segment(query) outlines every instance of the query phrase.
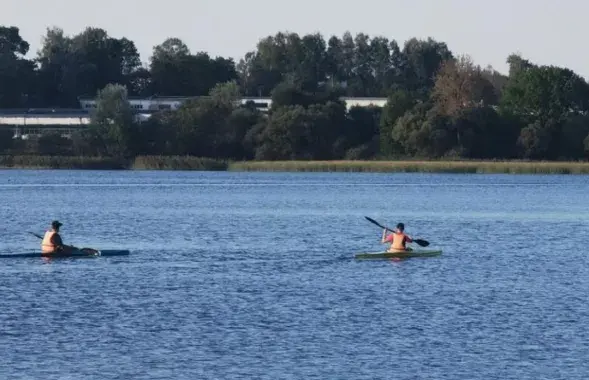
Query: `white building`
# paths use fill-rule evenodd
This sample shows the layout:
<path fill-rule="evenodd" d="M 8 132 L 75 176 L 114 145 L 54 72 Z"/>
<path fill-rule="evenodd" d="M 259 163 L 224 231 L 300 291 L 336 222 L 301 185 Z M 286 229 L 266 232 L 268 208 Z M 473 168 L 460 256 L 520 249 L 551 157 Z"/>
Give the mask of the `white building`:
<path fill-rule="evenodd" d="M 92 98 L 79 98 L 81 109 L 26 109 L 14 110 L 0 109 L 0 128 L 9 128 L 13 130 L 15 138 L 21 138 L 25 139 L 32 135 L 38 135 L 49 132 L 58 132 L 65 136 L 70 136 L 73 131 L 85 128 L 89 125 L 91 117 L 91 111 L 96 108 L 96 100 Z M 162 97 L 136 98 L 130 97 L 129 101 L 131 108 L 136 111 L 136 116 L 139 121 L 145 121 L 155 112 L 163 110 L 176 110 L 185 102 L 197 97 Z M 345 97 L 340 99 L 346 103 L 348 109 L 355 106 L 365 107 L 372 106 L 382 107 L 386 104 L 387 98 L 359 98 Z M 243 97 L 240 101 L 243 106 L 250 101 L 263 112 L 268 111 L 272 104 L 271 98 L 251 97 Z"/>
<path fill-rule="evenodd" d="M 130 97 L 129 102 L 132 109 L 139 111 L 143 111 L 175 110 L 188 100 L 196 99 L 199 97 L 162 97 L 136 98 Z M 348 109 L 355 106 L 367 107 L 372 106 L 382 107 L 386 104 L 387 98 L 362 98 L 345 97 L 341 98 L 346 104 Z M 253 102 L 259 110 L 266 111 L 272 106 L 272 99 L 259 97 L 242 97 L 240 101 L 243 106 L 249 102 Z M 80 98 L 80 104 L 82 109 L 89 110 L 96 108 L 96 100 L 93 98 Z"/>
<path fill-rule="evenodd" d="M 86 127 L 90 122 L 90 117 L 89 112 L 77 109 L 0 109 L 0 129 L 8 129 L 12 130 L 14 138 L 20 138 L 25 139 L 32 135 L 38 135 L 49 132 L 55 132 L 59 133 L 63 136 L 68 137 L 75 131 Z"/>
<path fill-rule="evenodd" d="M 183 103 L 188 100 L 196 98 L 186 97 L 162 97 L 138 98 L 130 97 L 129 102 L 132 109 L 139 111 L 149 111 L 174 110 L 178 108 Z M 96 108 L 96 100 L 93 98 L 79 98 L 80 105 L 83 110 L 91 110 Z"/>

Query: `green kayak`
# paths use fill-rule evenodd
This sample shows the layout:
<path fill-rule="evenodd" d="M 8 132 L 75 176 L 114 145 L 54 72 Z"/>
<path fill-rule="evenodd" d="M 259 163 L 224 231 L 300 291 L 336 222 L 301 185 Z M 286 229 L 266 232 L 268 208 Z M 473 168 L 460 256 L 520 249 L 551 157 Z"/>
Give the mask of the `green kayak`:
<path fill-rule="evenodd" d="M 424 257 L 430 257 L 437 256 L 441 255 L 442 251 L 440 250 L 412 250 L 414 251 L 398 252 L 384 252 L 362 253 L 356 254 L 355 257 L 357 259 L 376 259 L 399 258 Z"/>

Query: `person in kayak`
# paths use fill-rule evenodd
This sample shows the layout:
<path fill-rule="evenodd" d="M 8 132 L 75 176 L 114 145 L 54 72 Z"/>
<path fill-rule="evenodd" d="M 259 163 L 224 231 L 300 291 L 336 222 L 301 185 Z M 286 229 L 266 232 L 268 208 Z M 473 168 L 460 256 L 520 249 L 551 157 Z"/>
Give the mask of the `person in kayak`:
<path fill-rule="evenodd" d="M 59 233 L 60 228 L 63 224 L 58 221 L 53 221 L 51 224 L 51 229 L 45 233 L 41 245 L 42 250 L 42 254 L 48 255 L 58 253 L 71 253 L 77 249 L 76 247 L 64 245 L 61 237 Z"/>
<path fill-rule="evenodd" d="M 383 230 L 383 234 L 381 242 L 382 244 L 391 243 L 388 252 L 411 251 L 411 248 L 405 246 L 407 243 L 411 243 L 413 242 L 412 238 L 404 233 L 404 223 L 398 223 L 395 232 L 387 236 L 386 229 Z"/>

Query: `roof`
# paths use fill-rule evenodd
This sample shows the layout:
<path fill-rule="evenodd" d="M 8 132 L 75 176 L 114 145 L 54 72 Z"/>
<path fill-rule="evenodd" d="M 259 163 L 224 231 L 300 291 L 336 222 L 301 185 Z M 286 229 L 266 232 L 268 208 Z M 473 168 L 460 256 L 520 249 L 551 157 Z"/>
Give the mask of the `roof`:
<path fill-rule="evenodd" d="M 91 110 L 81 109 L 5 109 L 0 108 L 0 117 L 49 117 L 47 118 L 56 117 L 89 117 L 93 114 Z M 158 110 L 138 110 L 132 109 L 132 114 L 153 114 L 159 112 Z"/>
<path fill-rule="evenodd" d="M 38 108 L 34 109 L 0 109 L 0 115 L 5 116 L 29 116 L 33 117 L 37 116 L 50 117 L 58 117 L 63 116 L 76 117 L 86 117 L 90 115 L 89 111 L 84 109 L 52 108 Z"/>
<path fill-rule="evenodd" d="M 208 96 L 158 96 L 152 95 L 154 96 L 128 96 L 127 99 L 130 100 L 175 100 L 175 101 L 192 99 L 205 98 L 210 97 Z M 92 101 L 96 100 L 96 96 L 79 96 L 78 99 L 80 101 Z"/>

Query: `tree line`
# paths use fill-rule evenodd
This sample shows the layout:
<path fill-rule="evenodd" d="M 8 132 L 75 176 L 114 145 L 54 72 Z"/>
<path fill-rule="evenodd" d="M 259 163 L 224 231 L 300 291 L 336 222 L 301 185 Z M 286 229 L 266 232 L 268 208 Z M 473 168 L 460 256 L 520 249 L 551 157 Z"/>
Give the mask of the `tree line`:
<path fill-rule="evenodd" d="M 99 105 L 92 115 L 91 127 L 67 139 L 51 134 L 27 141 L 12 141 L 6 132 L 0 139 L 0 149 L 12 153 L 127 156 L 142 155 L 190 155 L 232 160 L 335 159 L 362 159 L 412 157 L 427 158 L 511 159 L 585 159 L 589 154 L 589 85 L 584 78 L 566 68 L 535 64 L 516 54 L 508 56 L 509 73 L 502 74 L 490 67 L 481 67 L 465 55 L 455 55 L 445 43 L 431 39 L 410 39 L 401 46 L 394 40 L 364 34 L 333 36 L 327 40 L 319 34 L 278 33 L 260 40 L 255 48 L 236 63 L 230 58 L 208 56 L 206 52 L 192 52 L 181 39 L 171 38 L 154 47 L 147 65 L 143 65 L 134 43 L 126 38 L 113 38 L 103 29 L 89 28 L 74 36 L 68 36 L 58 28 L 48 29 L 36 58 L 26 59 L 29 48 L 16 27 L 0 27 L 0 108 L 61 107 L 78 107 L 78 96 L 96 96 Z M 147 122 L 139 123 L 128 103 L 128 96 L 203 96 L 182 105 L 179 110 L 157 112 Z M 387 97 L 385 107 L 346 107 L 341 97 Z M 266 114 L 250 104 L 240 105 L 240 96 L 264 96 L 272 98 L 272 106 Z"/>

